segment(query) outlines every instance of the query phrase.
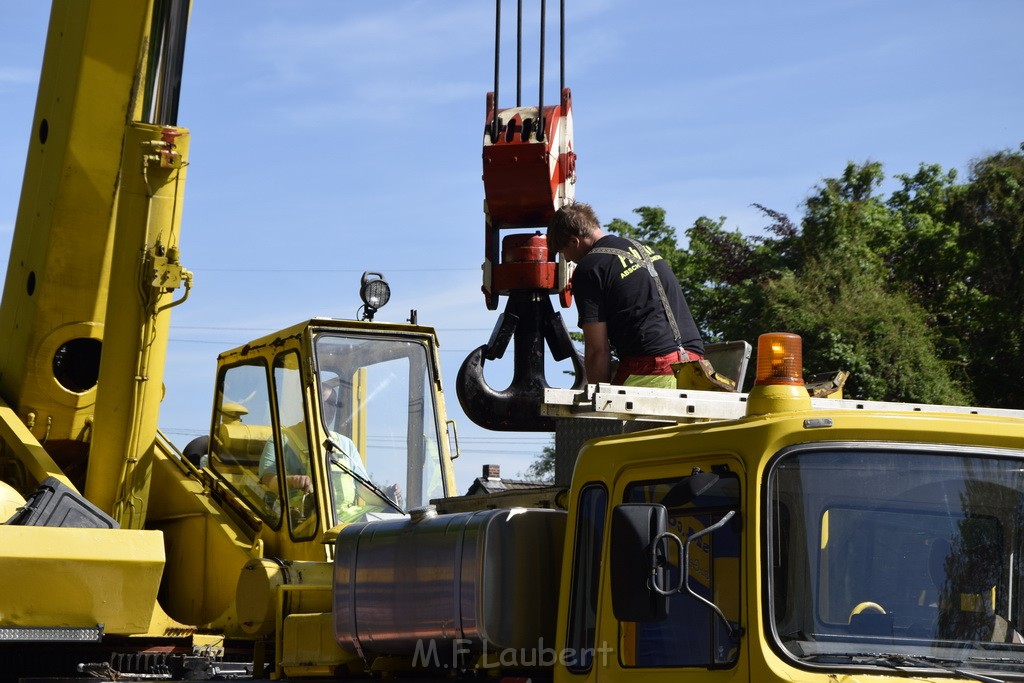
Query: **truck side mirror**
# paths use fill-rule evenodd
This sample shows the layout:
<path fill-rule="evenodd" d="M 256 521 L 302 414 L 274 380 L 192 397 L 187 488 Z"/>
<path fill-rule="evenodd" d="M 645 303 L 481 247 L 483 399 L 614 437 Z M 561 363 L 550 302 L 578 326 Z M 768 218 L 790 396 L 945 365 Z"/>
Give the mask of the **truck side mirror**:
<path fill-rule="evenodd" d="M 697 470 L 692 474 L 683 478 L 668 491 L 661 503 L 667 508 L 679 507 L 688 504 L 707 491 L 719 481 L 720 477 L 714 473 L 707 473 Z"/>
<path fill-rule="evenodd" d="M 659 538 L 666 532 L 668 515 L 665 506 L 656 504 L 627 504 L 617 505 L 612 512 L 610 535 L 610 572 L 613 612 L 617 620 L 634 622 L 662 620 L 668 616 L 668 595 L 655 589 L 655 585 L 665 586 L 665 566 L 664 557 L 657 548 Z"/>

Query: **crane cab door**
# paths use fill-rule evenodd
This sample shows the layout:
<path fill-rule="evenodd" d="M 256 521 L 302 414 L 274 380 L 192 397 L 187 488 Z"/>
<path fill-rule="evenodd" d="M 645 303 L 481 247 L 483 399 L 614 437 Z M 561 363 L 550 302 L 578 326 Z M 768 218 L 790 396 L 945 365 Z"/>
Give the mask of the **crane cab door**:
<path fill-rule="evenodd" d="M 220 368 L 210 443 L 209 465 L 252 511 L 263 520 L 265 530 L 263 534 L 268 554 L 293 559 L 326 559 L 324 548 L 318 543 L 310 543 L 326 528 L 317 500 L 323 479 L 317 475 L 317 455 L 311 440 L 309 400 L 301 372 L 301 356 L 297 349 L 289 349 L 268 357 L 260 355 Z"/>

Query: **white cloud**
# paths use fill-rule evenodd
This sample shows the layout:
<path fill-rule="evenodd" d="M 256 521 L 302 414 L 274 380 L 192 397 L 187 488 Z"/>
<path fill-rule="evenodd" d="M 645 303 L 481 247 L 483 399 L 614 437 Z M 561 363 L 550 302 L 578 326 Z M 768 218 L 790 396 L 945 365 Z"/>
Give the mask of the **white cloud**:
<path fill-rule="evenodd" d="M 414 73 L 429 74 L 432 80 L 445 76 L 438 66 L 458 61 L 467 54 L 489 47 L 493 31 L 480 31 L 479 27 L 490 12 L 481 4 L 474 3 L 453 7 L 432 2 L 398 2 L 384 11 L 375 5 L 372 13 L 353 11 L 349 5 L 338 5 L 337 14 L 316 22 L 292 21 L 296 14 L 282 15 L 257 25 L 241 35 L 241 46 L 252 46 L 255 59 L 266 66 L 266 72 L 260 80 L 265 87 L 278 87 L 282 84 L 314 84 L 324 73 L 361 77 L 386 75 L 398 69 L 407 77 Z"/>
<path fill-rule="evenodd" d="M 421 82 L 398 86 L 397 81 L 378 82 L 368 84 L 356 83 L 344 92 L 342 97 L 328 98 L 318 97 L 311 101 L 297 100 L 280 102 L 277 107 L 278 115 L 286 121 L 303 126 L 316 126 L 346 122 L 371 121 L 375 122 L 404 120 L 410 122 L 420 119 L 425 120 L 438 114 L 441 107 L 455 103 L 465 103 L 477 99 L 482 100 L 479 84 L 466 81 L 429 84 Z"/>
<path fill-rule="evenodd" d="M 10 67 L 0 66 L 0 88 L 10 85 L 24 85 L 29 84 L 34 85 L 38 79 L 38 70 L 19 67 Z"/>

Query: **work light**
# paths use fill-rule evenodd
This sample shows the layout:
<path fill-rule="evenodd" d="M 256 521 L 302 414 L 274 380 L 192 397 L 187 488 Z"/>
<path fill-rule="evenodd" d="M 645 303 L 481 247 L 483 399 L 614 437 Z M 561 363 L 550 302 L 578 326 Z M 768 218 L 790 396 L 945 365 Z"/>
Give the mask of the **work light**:
<path fill-rule="evenodd" d="M 382 274 L 368 271 L 363 273 L 361 280 L 360 295 L 364 305 L 363 316 L 364 320 L 372 321 L 375 312 L 387 304 L 390 298 L 390 288 Z"/>

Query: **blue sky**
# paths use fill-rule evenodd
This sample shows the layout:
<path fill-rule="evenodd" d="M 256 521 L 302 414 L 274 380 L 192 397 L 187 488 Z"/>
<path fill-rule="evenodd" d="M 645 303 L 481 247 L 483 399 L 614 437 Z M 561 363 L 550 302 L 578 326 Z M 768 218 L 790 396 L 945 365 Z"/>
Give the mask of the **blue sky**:
<path fill-rule="evenodd" d="M 420 322 L 438 328 L 450 417 L 457 419 L 464 457 L 455 463 L 462 489 L 487 462 L 500 463 L 504 474 L 522 472 L 550 438 L 543 434 L 491 433 L 476 428 L 461 415 L 453 387 L 458 366 L 469 351 L 486 341 L 496 318 L 479 295 L 483 242 L 481 151 L 485 95 L 493 83 L 493 2 L 480 0 L 391 0 L 371 2 L 221 2 L 195 2 L 188 41 L 179 123 L 193 132 L 182 232 L 182 260 L 197 276 L 192 298 L 174 311 L 162 425 L 180 446 L 208 427 L 217 352 L 311 316 L 352 317 L 357 313 L 359 276 L 365 269 L 385 272 L 394 297 L 377 319 L 402 320 L 415 308 Z M 888 175 L 913 172 L 921 161 L 964 170 L 971 159 L 1023 142 L 1024 4 L 1021 0 L 931 1 L 859 0 L 703 3 L 681 0 L 567 0 L 567 84 L 573 91 L 579 199 L 592 203 L 605 223 L 644 205 L 661 205 L 680 234 L 700 216 L 726 217 L 728 227 L 756 233 L 765 223 L 750 205 L 756 202 L 799 218 L 802 202 L 822 178 L 838 175 L 848 161 L 881 161 Z M 0 265 L 4 266 L 15 219 L 48 14 L 45 2 L 5 2 L 0 12 L 0 219 Z M 551 0 L 545 102 L 557 97 L 557 2 Z M 536 100 L 536 48 L 530 38 L 524 58 L 524 105 Z M 504 52 L 502 91 L 513 92 L 513 54 Z M 508 366 L 488 367 L 492 386 L 505 388 Z M 538 2 L 527 1 L 527 34 L 535 37 Z M 515 3 L 505 2 L 504 26 L 511 28 Z M 551 383 L 566 383 L 552 364 Z M 563 312 L 575 330 L 575 310 Z"/>

